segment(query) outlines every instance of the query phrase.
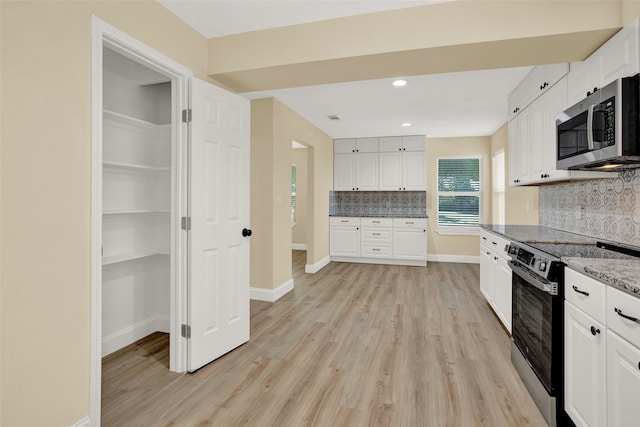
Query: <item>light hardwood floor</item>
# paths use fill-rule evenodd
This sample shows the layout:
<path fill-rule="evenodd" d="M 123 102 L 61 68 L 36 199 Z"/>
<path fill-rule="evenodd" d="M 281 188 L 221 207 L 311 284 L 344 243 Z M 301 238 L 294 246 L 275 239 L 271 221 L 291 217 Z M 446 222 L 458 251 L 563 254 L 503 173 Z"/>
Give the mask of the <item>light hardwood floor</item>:
<path fill-rule="evenodd" d="M 547 426 L 510 362 L 508 337 L 479 292 L 479 266 L 470 264 L 430 263 L 427 268 L 340 263 L 332 263 L 314 275 L 304 273 L 305 251 L 294 251 L 294 271 L 295 289 L 275 303 L 251 301 L 251 338 L 248 343 L 192 374 L 176 374 L 168 371 L 168 337 L 163 334 L 154 334 L 105 358 L 103 362 L 103 426 L 427 426 L 515 426 Z"/>

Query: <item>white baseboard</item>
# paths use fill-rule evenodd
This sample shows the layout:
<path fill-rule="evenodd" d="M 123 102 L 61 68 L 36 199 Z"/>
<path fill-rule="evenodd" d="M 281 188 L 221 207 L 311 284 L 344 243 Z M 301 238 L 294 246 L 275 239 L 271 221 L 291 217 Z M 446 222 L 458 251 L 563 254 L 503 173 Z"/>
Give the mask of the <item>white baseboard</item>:
<path fill-rule="evenodd" d="M 308 250 L 308 248 L 307 244 L 301 243 L 292 243 L 292 250 Z"/>
<path fill-rule="evenodd" d="M 150 334 L 154 332 L 160 332 L 169 333 L 170 329 L 170 316 L 156 315 L 123 329 L 109 335 L 103 338 L 102 347 L 102 357 L 114 352 Z"/>
<path fill-rule="evenodd" d="M 431 254 L 427 254 L 427 261 L 437 262 L 460 263 L 466 263 L 479 264 L 480 260 L 479 256 L 448 255 Z"/>
<path fill-rule="evenodd" d="M 294 283 L 293 279 L 290 279 L 274 289 L 255 288 L 253 287 L 250 288 L 250 299 L 262 301 L 275 302 L 283 296 L 294 288 Z"/>
<path fill-rule="evenodd" d="M 70 427 L 87 427 L 91 425 L 90 419 L 89 416 L 87 416 L 74 424 Z"/>
<path fill-rule="evenodd" d="M 306 264 L 305 267 L 305 273 L 315 274 L 316 273 L 324 267 L 329 264 L 331 260 L 330 256 L 328 256 L 314 264 Z"/>

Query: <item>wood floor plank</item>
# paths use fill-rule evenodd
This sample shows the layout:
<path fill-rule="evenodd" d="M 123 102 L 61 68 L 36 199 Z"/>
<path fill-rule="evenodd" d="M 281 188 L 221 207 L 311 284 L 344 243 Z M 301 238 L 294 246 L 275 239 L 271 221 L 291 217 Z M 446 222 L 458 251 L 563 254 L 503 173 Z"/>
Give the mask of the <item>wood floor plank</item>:
<path fill-rule="evenodd" d="M 455 427 L 494 426 L 525 426 L 540 427 L 547 426 L 511 364 L 509 338 L 479 292 L 479 267 L 471 264 L 431 263 L 426 267 L 414 267 L 332 263 L 313 275 L 304 273 L 306 251 L 293 251 L 295 289 L 275 303 L 251 301 L 251 338 L 249 342 L 192 374 L 169 373 L 168 336 L 157 332 L 103 359 L 103 426 L 337 426 L 448 426 Z"/>

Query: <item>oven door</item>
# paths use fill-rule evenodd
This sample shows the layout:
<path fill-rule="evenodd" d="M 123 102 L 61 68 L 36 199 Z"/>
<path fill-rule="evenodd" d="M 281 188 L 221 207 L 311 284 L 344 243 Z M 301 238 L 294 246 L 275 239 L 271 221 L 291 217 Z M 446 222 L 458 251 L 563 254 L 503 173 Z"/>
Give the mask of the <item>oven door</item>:
<path fill-rule="evenodd" d="M 561 310 L 562 297 L 543 291 L 544 284 L 538 283 L 531 273 L 519 265 L 511 262 L 512 272 L 512 290 L 513 294 L 512 305 L 512 337 L 515 344 L 549 394 L 554 397 L 560 380 L 557 371 L 562 363 L 559 359 L 562 342 L 557 343 L 561 337 L 563 327 Z"/>

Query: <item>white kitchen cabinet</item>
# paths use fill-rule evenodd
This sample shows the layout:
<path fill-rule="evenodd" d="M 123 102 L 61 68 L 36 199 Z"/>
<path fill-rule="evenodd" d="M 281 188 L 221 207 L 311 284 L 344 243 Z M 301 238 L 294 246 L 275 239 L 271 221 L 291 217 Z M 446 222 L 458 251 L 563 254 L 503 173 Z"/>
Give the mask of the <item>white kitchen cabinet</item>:
<path fill-rule="evenodd" d="M 480 289 L 485 298 L 496 314 L 507 331 L 511 334 L 512 316 L 512 272 L 508 262 L 510 258 L 507 253 L 507 248 L 509 241 L 485 230 L 481 228 L 480 239 Z"/>
<path fill-rule="evenodd" d="M 582 171 L 556 170 L 556 115 L 567 108 L 567 77 L 563 78 L 546 91 L 509 122 L 509 152 L 510 166 L 509 181 L 510 185 L 535 185 L 574 179 L 605 178 L 615 176 L 615 173 Z"/>
<path fill-rule="evenodd" d="M 394 257 L 398 259 L 404 259 L 426 261 L 426 219 L 393 219 L 393 225 Z"/>
<path fill-rule="evenodd" d="M 361 218 L 361 240 L 360 244 L 362 257 L 381 258 L 393 258 L 393 222 L 391 218 Z"/>
<path fill-rule="evenodd" d="M 565 316 L 564 320 L 565 340 L 564 366 L 565 370 L 565 410 L 578 427 L 597 427 L 606 425 L 606 329 L 603 323 L 594 319 L 569 301 L 565 301 Z M 573 292 L 568 289 L 564 292 Z"/>
<path fill-rule="evenodd" d="M 610 330 L 607 333 L 607 412 L 608 426 L 636 426 L 640 421 L 640 405 L 638 399 L 640 395 L 640 349 Z"/>
<path fill-rule="evenodd" d="M 640 71 L 638 50 L 640 45 L 639 38 L 638 17 L 633 24 L 623 28 L 584 61 L 571 63 L 570 68 L 568 90 L 568 105 L 574 105 L 596 89 L 600 89 L 618 78 L 632 76 Z"/>
<path fill-rule="evenodd" d="M 637 425 L 640 415 L 640 406 L 637 398 L 640 394 L 640 324 L 633 318 L 640 318 L 640 299 L 571 269 L 565 269 L 565 410 L 577 426 L 628 426 Z"/>
<path fill-rule="evenodd" d="M 422 191 L 426 190 L 425 155 L 425 145 L 424 136 L 399 136 L 395 137 L 380 137 L 380 154 L 379 189 L 385 191 Z"/>
<path fill-rule="evenodd" d="M 360 218 L 332 217 L 330 220 L 330 253 L 335 256 L 356 257 L 360 256 Z"/>
<path fill-rule="evenodd" d="M 351 138 L 347 139 L 338 139 L 334 141 L 334 191 L 373 191 L 378 190 L 378 138 Z"/>
<path fill-rule="evenodd" d="M 563 77 L 569 72 L 569 63 L 559 63 L 557 64 L 552 64 L 536 66 L 531 71 L 517 86 L 508 97 L 508 120 L 512 119 L 526 109 L 527 106 L 552 87 Z"/>
<path fill-rule="evenodd" d="M 330 217 L 330 255 L 332 261 L 347 262 L 379 263 L 401 265 L 426 266 L 426 218 L 362 218 Z"/>

